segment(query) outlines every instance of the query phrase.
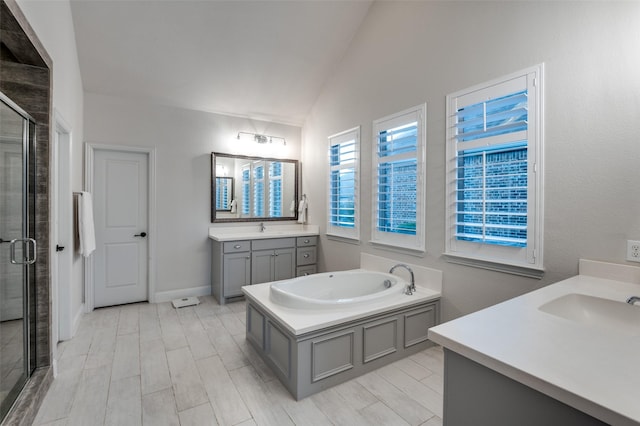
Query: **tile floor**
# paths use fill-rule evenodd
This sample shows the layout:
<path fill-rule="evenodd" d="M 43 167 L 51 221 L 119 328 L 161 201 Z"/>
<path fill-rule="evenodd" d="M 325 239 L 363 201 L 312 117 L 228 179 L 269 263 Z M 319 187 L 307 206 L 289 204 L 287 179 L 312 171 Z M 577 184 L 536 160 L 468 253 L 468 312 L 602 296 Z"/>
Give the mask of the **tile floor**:
<path fill-rule="evenodd" d="M 100 309 L 84 316 L 75 338 L 59 345 L 58 377 L 54 381 L 36 417 L 35 425 L 183 425 L 376 425 L 414 425 L 433 426 L 442 424 L 443 353 L 440 347 L 433 347 L 360 377 L 296 402 L 244 339 L 245 305 L 241 302 L 220 306 L 212 297 L 200 297 L 201 305 L 176 310 L 169 304 L 137 304 Z"/>

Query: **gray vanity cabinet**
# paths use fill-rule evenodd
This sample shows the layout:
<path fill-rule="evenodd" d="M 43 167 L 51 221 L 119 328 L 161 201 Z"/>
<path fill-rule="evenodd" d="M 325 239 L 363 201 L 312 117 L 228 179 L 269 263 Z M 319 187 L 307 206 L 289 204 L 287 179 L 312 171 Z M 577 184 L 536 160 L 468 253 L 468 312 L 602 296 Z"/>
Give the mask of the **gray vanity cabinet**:
<path fill-rule="evenodd" d="M 304 276 L 316 273 L 317 269 L 316 265 L 317 259 L 317 236 L 305 236 L 296 238 L 297 255 L 296 253 L 296 276 Z"/>
<path fill-rule="evenodd" d="M 252 241 L 251 278 L 251 284 L 255 284 L 292 278 L 295 276 L 296 255 L 295 246 L 295 238 L 281 238 L 277 239 L 272 239 L 256 240 Z"/>
<path fill-rule="evenodd" d="M 251 284 L 251 256 L 249 252 L 243 253 L 233 253 L 224 255 L 223 264 L 223 279 L 224 293 L 225 297 L 234 297 L 243 295 L 241 288 L 243 286 Z"/>
<path fill-rule="evenodd" d="M 304 237 L 270 238 L 264 239 L 229 241 L 222 241 L 212 240 L 211 282 L 212 288 L 212 294 L 221 305 L 232 299 L 243 297 L 242 286 L 293 278 L 297 275 L 304 275 L 316 272 L 316 252 L 317 236 Z"/>

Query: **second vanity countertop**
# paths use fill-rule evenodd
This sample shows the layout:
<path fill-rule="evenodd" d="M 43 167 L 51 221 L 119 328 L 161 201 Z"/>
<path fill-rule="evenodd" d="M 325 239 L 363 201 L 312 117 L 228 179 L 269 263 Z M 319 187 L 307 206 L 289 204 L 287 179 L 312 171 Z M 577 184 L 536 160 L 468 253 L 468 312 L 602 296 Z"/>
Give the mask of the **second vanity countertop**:
<path fill-rule="evenodd" d="M 640 268 L 600 262 L 581 260 L 579 275 L 432 328 L 428 331 L 431 340 L 463 356 L 603 421 L 615 425 L 640 425 L 640 335 L 616 328 L 587 325 L 542 311 L 539 307 L 566 294 L 582 294 L 624 303 L 632 295 L 640 296 Z"/>
<path fill-rule="evenodd" d="M 296 237 L 305 236 L 314 236 L 319 234 L 319 226 L 315 225 L 298 224 L 292 225 L 273 225 L 266 222 L 264 231 L 261 232 L 259 224 L 253 224 L 245 226 L 233 226 L 209 227 L 209 238 L 216 241 L 225 241 L 248 240 L 276 238 Z"/>

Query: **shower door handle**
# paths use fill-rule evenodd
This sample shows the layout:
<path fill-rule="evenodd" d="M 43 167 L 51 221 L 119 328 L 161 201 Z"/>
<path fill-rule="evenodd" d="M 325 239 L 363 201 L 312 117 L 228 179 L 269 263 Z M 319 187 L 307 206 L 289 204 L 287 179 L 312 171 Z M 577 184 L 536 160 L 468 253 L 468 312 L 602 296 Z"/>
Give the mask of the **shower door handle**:
<path fill-rule="evenodd" d="M 30 265 L 36 262 L 37 256 L 36 251 L 37 245 L 35 240 L 31 238 L 27 238 L 25 239 L 14 239 L 9 241 L 10 245 L 10 263 L 15 264 Z M 24 258 L 24 261 L 17 261 L 15 255 L 15 246 L 16 242 L 27 243 L 27 247 L 29 243 L 32 244 L 32 249 L 33 257 L 29 259 L 29 252 L 27 248 L 27 254 Z"/>

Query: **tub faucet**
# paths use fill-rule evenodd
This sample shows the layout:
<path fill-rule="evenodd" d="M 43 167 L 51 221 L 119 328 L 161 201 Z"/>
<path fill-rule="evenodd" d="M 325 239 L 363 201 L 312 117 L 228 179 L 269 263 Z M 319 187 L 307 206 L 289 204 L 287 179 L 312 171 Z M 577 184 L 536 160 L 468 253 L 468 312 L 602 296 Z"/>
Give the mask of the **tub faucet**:
<path fill-rule="evenodd" d="M 637 302 L 640 302 L 640 297 L 636 296 L 632 296 L 627 299 L 627 303 L 633 305 Z"/>
<path fill-rule="evenodd" d="M 409 271 L 411 277 L 410 288 L 411 292 L 415 292 L 416 290 L 414 273 L 410 267 L 405 264 L 396 264 L 390 269 L 389 273 L 392 274 L 396 268 L 400 267 L 404 268 L 408 271 Z"/>
<path fill-rule="evenodd" d="M 265 227 L 264 222 L 262 222 L 259 224 L 260 232 L 264 232 L 266 229 L 266 225 Z"/>

